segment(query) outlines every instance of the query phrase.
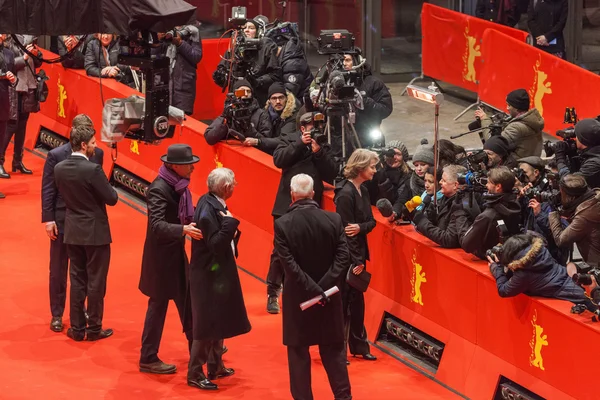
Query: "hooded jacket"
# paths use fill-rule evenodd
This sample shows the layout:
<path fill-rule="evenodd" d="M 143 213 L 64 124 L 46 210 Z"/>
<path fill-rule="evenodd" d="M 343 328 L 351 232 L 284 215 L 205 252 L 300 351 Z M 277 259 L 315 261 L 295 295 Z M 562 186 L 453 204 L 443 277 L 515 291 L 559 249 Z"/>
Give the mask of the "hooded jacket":
<path fill-rule="evenodd" d="M 555 211 L 549 214 L 549 224 L 556 244 L 560 247 L 567 247 L 576 243 L 582 257 L 585 262 L 597 267 L 600 260 L 600 189 L 594 189 L 595 196 L 583 202 L 577 206 L 568 226 L 565 228 L 561 223 L 561 218 L 559 213 Z"/>
<path fill-rule="evenodd" d="M 484 260 L 486 251 L 499 243 L 500 238 L 497 229 L 497 220 L 503 220 L 511 235 L 520 233 L 521 210 L 515 194 L 510 193 L 502 193 L 504 194 L 488 195 L 485 204 L 485 210 L 477 216 L 471 226 L 459 240 L 461 246 L 466 252 L 471 253 Z"/>
<path fill-rule="evenodd" d="M 544 127 L 544 120 L 537 109 L 534 108 L 521 115 L 517 116 L 508 123 L 501 135 L 507 139 L 511 148 L 511 153 L 509 154 L 507 162 L 514 164 L 519 159 L 531 156 L 541 156 L 543 145 L 542 131 Z"/>
<path fill-rule="evenodd" d="M 273 127 L 273 137 L 277 137 L 284 133 L 287 134 L 297 131 L 297 115 L 301 105 L 293 93 L 288 90 L 286 93 L 287 100 L 286 105 L 280 114 L 275 111 L 271 106 L 269 101 L 266 102 L 265 109 L 268 113 Z"/>
<path fill-rule="evenodd" d="M 568 276 L 566 268 L 555 261 L 543 244 L 543 238 L 533 238 L 531 245 L 519 252 L 515 260 L 509 264 L 508 269 L 513 272 L 511 277 L 507 276 L 502 265 L 494 262 L 490 266 L 490 271 L 496 280 L 499 296 L 504 297 L 512 297 L 522 293 L 532 296 L 540 296 L 565 300 L 580 304 L 586 300 L 584 289 L 574 283 L 573 279 Z"/>
<path fill-rule="evenodd" d="M 314 78 L 309 67 L 302 44 L 298 38 L 290 38 L 281 48 L 279 52 L 279 61 L 281 65 L 284 85 L 291 93 L 299 99 L 303 99 L 304 95 L 307 91 Z"/>

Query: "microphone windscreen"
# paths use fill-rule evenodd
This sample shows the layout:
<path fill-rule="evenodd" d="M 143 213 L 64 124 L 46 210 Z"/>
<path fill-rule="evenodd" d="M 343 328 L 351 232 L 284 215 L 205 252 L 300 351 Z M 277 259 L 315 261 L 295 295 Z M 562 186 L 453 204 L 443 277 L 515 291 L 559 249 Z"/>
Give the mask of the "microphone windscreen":
<path fill-rule="evenodd" d="M 420 196 L 414 196 L 413 198 L 405 203 L 406 208 L 409 213 L 413 211 L 416 208 L 422 203 L 422 200 Z"/>
<path fill-rule="evenodd" d="M 388 199 L 384 198 L 381 199 L 380 199 L 376 202 L 376 206 L 379 211 L 383 217 L 390 217 L 393 213 L 393 207 L 391 203 Z"/>
<path fill-rule="evenodd" d="M 478 129 L 482 127 L 481 121 L 478 117 L 476 120 L 471 122 L 468 126 L 468 128 L 470 131 Z"/>

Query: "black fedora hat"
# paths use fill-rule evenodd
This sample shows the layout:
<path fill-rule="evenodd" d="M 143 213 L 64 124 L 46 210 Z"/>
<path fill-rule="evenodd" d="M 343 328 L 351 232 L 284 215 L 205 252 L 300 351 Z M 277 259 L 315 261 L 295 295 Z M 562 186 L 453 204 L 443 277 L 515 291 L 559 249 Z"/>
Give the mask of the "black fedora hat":
<path fill-rule="evenodd" d="M 185 144 L 171 144 L 167 150 L 167 154 L 162 156 L 161 159 L 164 163 L 182 165 L 196 163 L 200 161 L 200 158 L 192 154 L 192 150 L 190 145 Z"/>

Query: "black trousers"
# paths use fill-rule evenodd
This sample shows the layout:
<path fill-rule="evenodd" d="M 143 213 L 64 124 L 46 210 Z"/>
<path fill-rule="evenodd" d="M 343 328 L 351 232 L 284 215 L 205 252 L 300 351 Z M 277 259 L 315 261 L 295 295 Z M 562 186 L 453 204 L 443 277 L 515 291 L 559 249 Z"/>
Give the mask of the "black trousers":
<path fill-rule="evenodd" d="M 17 165 L 22 162 L 26 130 L 27 122 L 29 117 L 29 113 L 23 113 L 19 112 L 18 116 L 18 120 L 10 120 L 4 133 L 0 139 L 0 164 L 4 164 L 6 151 L 14 134 L 14 152 L 12 164 Z"/>
<path fill-rule="evenodd" d="M 346 355 L 345 344 L 342 342 L 331 345 L 319 345 L 319 351 L 323 366 L 325 368 L 332 391 L 336 400 L 352 400 L 351 389 L 346 362 Z M 294 400 L 313 400 L 311 384 L 311 360 L 308 346 L 287 346 L 290 381 L 290 387 L 292 396 Z"/>
<path fill-rule="evenodd" d="M 71 286 L 70 293 L 70 318 L 71 326 L 75 332 L 99 333 L 102 328 L 102 324 L 104 305 L 104 297 L 106 293 L 106 283 L 110 260 L 110 244 L 98 246 L 67 245 L 69 258 L 71 262 L 70 269 Z M 84 304 L 87 291 L 88 313 L 89 317 L 86 329 L 86 320 L 84 310 Z"/>
<path fill-rule="evenodd" d="M 370 353 L 370 347 L 367 338 L 367 333 L 364 324 L 365 306 L 363 293 L 345 284 L 344 303 L 344 310 L 346 334 L 349 352 L 355 355 L 364 355 Z"/>
<path fill-rule="evenodd" d="M 278 297 L 281 293 L 283 281 L 283 267 L 280 261 L 275 252 L 275 249 L 273 249 L 270 260 L 270 264 L 267 276 L 267 293 L 269 297 Z M 274 221 L 280 217 L 274 217 Z"/>
<path fill-rule="evenodd" d="M 66 301 L 67 276 L 69 259 L 68 257 L 67 246 L 63 243 L 64 235 L 61 231 L 55 240 L 51 240 L 50 245 L 49 283 L 50 304 L 51 312 L 53 317 L 62 317 L 64 312 Z"/>
<path fill-rule="evenodd" d="M 201 380 L 206 378 L 203 369 L 203 365 L 207 363 L 207 373 L 215 373 L 223 369 L 224 367 L 222 359 L 223 349 L 223 339 L 219 340 L 193 340 L 190 353 L 190 359 L 188 367 L 188 371 L 187 380 Z"/>
<path fill-rule="evenodd" d="M 169 303 L 169 299 L 159 299 L 149 298 L 142 337 L 142 345 L 141 350 L 140 363 L 151 363 L 159 361 L 158 353 Z M 183 293 L 173 300 L 177 308 L 181 322 L 184 327 L 185 293 Z M 192 342 L 192 330 L 190 329 L 185 331 L 186 337 L 190 346 Z"/>

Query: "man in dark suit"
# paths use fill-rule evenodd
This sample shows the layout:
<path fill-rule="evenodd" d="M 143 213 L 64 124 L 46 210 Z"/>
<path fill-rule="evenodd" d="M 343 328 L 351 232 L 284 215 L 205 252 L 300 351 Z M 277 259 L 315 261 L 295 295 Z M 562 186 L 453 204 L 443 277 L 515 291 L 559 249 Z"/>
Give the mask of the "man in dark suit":
<path fill-rule="evenodd" d="M 71 284 L 70 297 L 70 327 L 67 332 L 67 336 L 76 341 L 82 341 L 87 335 L 87 340 L 92 341 L 112 336 L 112 329 L 102 330 L 102 323 L 107 276 L 110 259 L 110 249 L 111 237 L 106 205 L 115 205 L 119 199 L 117 193 L 109 183 L 100 165 L 89 160 L 94 154 L 96 145 L 95 130 L 88 126 L 79 126 L 71 132 L 70 142 L 73 152 L 67 159 L 57 164 L 54 170 L 55 180 L 60 194 L 66 205 L 64 236 L 64 242 L 67 246 L 68 256 L 71 262 L 70 273 Z M 83 308 L 87 292 L 89 318 L 87 324 Z"/>
<path fill-rule="evenodd" d="M 350 258 L 342 219 L 338 214 L 321 210 L 318 203 L 314 201 L 313 179 L 307 174 L 297 174 L 291 180 L 291 190 L 292 204 L 287 213 L 275 221 L 275 251 L 284 269 L 283 314 L 283 343 L 287 346 L 291 393 L 293 398 L 299 400 L 313 399 L 311 387 L 311 361 L 308 346 L 318 345 L 321 358 L 336 400 L 348 400 L 352 398 L 346 362 L 344 319 L 341 294 L 335 294 L 330 298 L 326 297 L 324 291 L 334 286 L 341 287 L 350 263 Z M 321 306 L 317 305 L 302 311 L 298 305 L 318 295 L 322 295 Z"/>
<path fill-rule="evenodd" d="M 64 227 L 66 208 L 65 202 L 58 192 L 54 177 L 54 168 L 58 163 L 67 159 L 73 152 L 69 142 L 52 150 L 48 153 L 43 172 L 41 193 L 42 199 L 42 221 L 45 225 L 46 232 L 50 239 L 50 270 L 49 281 L 50 303 L 52 317 L 50 325 L 50 329 L 55 332 L 61 332 L 63 328 L 62 318 L 66 302 L 66 297 L 68 261 L 67 247 L 64 243 Z M 79 114 L 72 120 L 72 129 L 83 126 L 93 127 L 93 123 L 87 114 Z M 89 160 L 101 166 L 103 165 L 103 149 L 96 148 L 95 153 Z"/>
<path fill-rule="evenodd" d="M 157 357 L 169 301 L 174 300 L 187 338 L 191 346 L 192 337 L 191 324 L 184 317 L 185 304 L 187 289 L 186 271 L 188 267 L 188 260 L 185 249 L 185 235 L 197 240 L 202 239 L 202 234 L 193 221 L 193 206 L 191 193 L 188 187 L 195 163 L 199 161 L 198 157 L 192 154 L 191 146 L 184 144 L 174 144 L 168 147 L 167 154 L 160 159 L 165 163 L 159 170 L 158 176 L 149 187 L 146 195 L 148 215 L 147 231 L 142 260 L 142 266 L 139 290 L 149 298 L 143 334 L 139 368 L 141 372 L 167 374 L 176 373 L 176 366 L 163 362 Z"/>

